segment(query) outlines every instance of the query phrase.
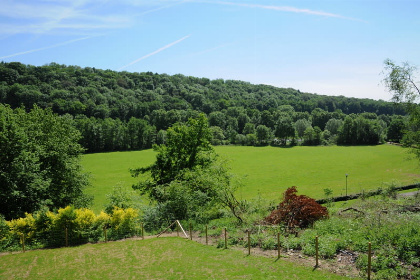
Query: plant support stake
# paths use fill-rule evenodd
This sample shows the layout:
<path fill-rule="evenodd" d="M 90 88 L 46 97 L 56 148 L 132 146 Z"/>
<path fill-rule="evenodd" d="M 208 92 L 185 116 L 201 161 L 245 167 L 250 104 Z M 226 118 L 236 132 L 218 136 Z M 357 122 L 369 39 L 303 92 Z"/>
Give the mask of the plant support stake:
<path fill-rule="evenodd" d="M 23 232 L 21 237 L 22 245 L 22 250 L 24 254 L 25 251 L 25 235 Z"/>
<path fill-rule="evenodd" d="M 224 233 L 225 236 L 225 249 L 227 249 L 227 230 L 225 226 L 224 231 L 225 235 Z"/>
<path fill-rule="evenodd" d="M 368 245 L 368 270 L 367 272 L 368 276 L 368 280 L 372 279 L 371 278 L 371 242 L 369 242 Z"/>
<path fill-rule="evenodd" d="M 319 255 L 319 251 L 318 240 L 318 236 L 316 236 L 315 244 L 316 250 L 316 263 L 315 267 L 317 268 L 319 265 L 319 259 L 318 261 Z"/>
<path fill-rule="evenodd" d="M 251 249 L 250 238 L 250 230 L 248 230 L 248 255 L 252 254 L 251 253 Z"/>
<path fill-rule="evenodd" d="M 65 244 L 67 248 L 68 246 L 68 229 L 69 228 L 65 227 Z"/>
<path fill-rule="evenodd" d="M 190 240 L 192 240 L 192 225 L 193 224 L 189 223 L 189 228 Z"/>
<path fill-rule="evenodd" d="M 208 225 L 206 225 L 205 230 L 206 241 L 206 245 L 208 245 Z"/>

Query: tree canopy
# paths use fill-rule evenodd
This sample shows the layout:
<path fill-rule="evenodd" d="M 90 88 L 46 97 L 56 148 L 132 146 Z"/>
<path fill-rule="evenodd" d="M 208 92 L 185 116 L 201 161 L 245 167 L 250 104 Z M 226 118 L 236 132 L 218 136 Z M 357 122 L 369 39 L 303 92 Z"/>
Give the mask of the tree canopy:
<path fill-rule="evenodd" d="M 393 94 L 393 100 L 401 104 L 409 114 L 408 124 L 401 123 L 402 119 L 394 119 L 390 137 L 398 139 L 403 129 L 405 131 L 402 142 L 405 146 L 410 147 L 412 152 L 420 159 L 420 107 L 418 103 L 420 96 L 420 90 L 417 82 L 415 81 L 416 77 L 415 77 L 417 69 L 413 66 L 406 62 L 399 65 L 387 58 L 384 63 L 385 65 L 385 73 L 384 82 L 389 91 Z"/>
<path fill-rule="evenodd" d="M 138 73 L 120 72 L 89 67 L 69 66 L 52 63 L 42 66 L 27 65 L 16 62 L 7 63 L 1 62 L 0 67 L 0 103 L 8 104 L 13 108 L 25 106 L 28 110 L 36 105 L 40 108 L 49 108 L 55 113 L 62 115 L 69 114 L 74 116 L 74 124 L 81 133 L 80 143 L 88 153 L 97 152 L 148 149 L 155 143 L 162 143 L 165 130 L 178 122 L 186 122 L 190 118 L 195 118 L 202 113 L 206 114 L 213 133 L 212 143 L 216 145 L 222 144 L 256 145 L 278 145 L 302 143 L 307 145 L 336 144 L 338 137 L 338 128 L 326 124 L 334 118 L 340 126 L 346 117 L 351 114 L 360 115 L 373 122 L 383 120 L 388 127 L 392 115 L 402 115 L 406 113 L 404 106 L 396 106 L 391 102 L 313 94 L 289 88 L 279 88 L 267 85 L 255 85 L 247 82 L 231 80 L 199 78 L 179 74 L 175 75 L 159 74 L 150 72 Z M 377 130 L 380 135 L 376 144 L 381 143 L 386 137 L 387 131 Z M 359 145 L 372 144 L 365 141 L 367 137 L 361 137 L 354 143 Z M 307 123 L 297 121 L 307 119 Z M 360 129 L 368 129 L 364 124 Z"/>
<path fill-rule="evenodd" d="M 148 194 L 151 199 L 157 202 L 157 206 L 161 211 L 160 215 L 165 215 L 167 219 L 183 219 L 202 214 L 206 210 L 217 204 L 221 204 L 231 209 L 234 215 L 238 217 L 237 208 L 239 203 L 233 195 L 235 189 L 231 183 L 231 177 L 225 163 L 218 158 L 211 144 L 211 130 L 208 125 L 208 121 L 203 113 L 195 119 L 189 119 L 187 123 L 178 123 L 168 129 L 166 137 L 166 144 L 155 145 L 153 150 L 157 151 L 156 161 L 149 166 L 132 170 L 132 176 L 137 177 L 141 174 L 150 174 L 149 178 L 142 180 L 137 184 L 133 185 L 133 189 L 138 189 L 144 194 Z"/>
<path fill-rule="evenodd" d="M 87 176 L 82 172 L 79 159 L 83 149 L 78 142 L 81 134 L 75 129 L 71 116 L 60 117 L 52 113 L 50 109 L 44 110 L 35 106 L 28 114 L 24 109 L 12 109 L 8 106 L 0 104 L 0 194 L 0 213 L 7 218 L 14 218 L 23 216 L 25 212 L 34 212 L 43 206 L 54 207 L 64 207 L 70 204 L 85 206 L 90 200 L 83 194 L 83 190 L 88 184 Z"/>

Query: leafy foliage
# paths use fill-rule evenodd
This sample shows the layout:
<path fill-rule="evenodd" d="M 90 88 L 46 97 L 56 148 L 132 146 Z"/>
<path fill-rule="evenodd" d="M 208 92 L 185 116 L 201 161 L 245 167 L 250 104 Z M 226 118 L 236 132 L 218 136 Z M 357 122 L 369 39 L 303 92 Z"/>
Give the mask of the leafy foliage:
<path fill-rule="evenodd" d="M 165 188 L 170 183 L 176 180 L 183 180 L 186 172 L 199 167 L 208 167 L 215 159 L 215 154 L 213 149 L 210 144 L 211 136 L 206 117 L 201 114 L 199 119 L 190 119 L 187 124 L 181 124 L 179 123 L 168 129 L 167 134 L 166 144 L 158 145 L 154 145 L 154 150 L 158 152 L 155 163 L 147 167 L 132 170 L 132 174 L 135 178 L 141 174 L 150 172 L 151 180 L 143 181 L 132 187 L 136 189 L 140 189 L 143 194 L 147 194 L 153 199 L 159 202 L 166 201 Z"/>
<path fill-rule="evenodd" d="M 52 113 L 49 109 L 45 110 L 35 107 L 28 113 L 21 109 L 12 110 L 10 107 L 0 104 L 0 151 L 0 184 L 1 188 L 0 197 L 1 201 L 0 212 L 7 218 L 23 217 L 25 212 L 34 212 L 43 206 L 60 207 L 73 203 L 85 207 L 89 202 L 89 198 L 83 194 L 83 190 L 88 184 L 87 176 L 82 172 L 79 160 L 83 149 L 78 143 L 80 135 L 73 125 L 72 119 L 67 116 L 60 117 Z"/>
<path fill-rule="evenodd" d="M 297 190 L 295 186 L 287 189 L 284 194 L 284 200 L 278 205 L 277 209 L 273 210 L 269 216 L 265 218 L 265 221 L 270 224 L 284 224 L 290 229 L 297 227 L 301 228 L 305 228 L 311 225 L 316 221 L 328 217 L 328 212 L 327 208 L 320 205 L 313 199 L 307 196 L 303 195 L 297 195 Z"/>
<path fill-rule="evenodd" d="M 139 232 L 138 211 L 132 208 L 122 209 L 115 206 L 110 215 L 102 211 L 99 215 L 95 215 L 92 210 L 84 208 L 74 208 L 72 205 L 67 207 L 58 209 L 58 212 L 51 212 L 45 208 L 32 214 L 26 214 L 24 217 L 8 221 L 0 220 L 1 227 L 0 244 L 2 249 L 19 249 L 19 243 L 22 242 L 21 236 L 24 235 L 26 246 L 30 248 L 51 247 L 63 246 L 66 245 L 66 231 L 68 244 L 73 245 L 104 240 L 104 228 L 108 229 L 107 238 L 113 240 L 134 236 Z"/>
<path fill-rule="evenodd" d="M 233 194 L 236 189 L 231 183 L 231 177 L 225 163 L 219 160 L 210 143 L 211 137 L 211 130 L 208 126 L 207 118 L 202 114 L 196 119 L 191 119 L 185 124 L 176 124 L 167 130 L 166 143 L 153 148 L 158 152 L 155 162 L 150 166 L 132 170 L 132 175 L 136 177 L 145 173 L 150 174 L 150 178 L 141 181 L 132 187 L 139 190 L 144 194 L 148 194 L 151 199 L 158 203 L 153 210 L 146 210 L 146 217 L 156 220 L 155 224 L 158 228 L 161 223 L 169 220 L 194 218 L 199 220 L 208 219 L 212 208 L 221 204 L 229 208 L 236 217 L 240 220 L 238 209 L 239 203 Z"/>
<path fill-rule="evenodd" d="M 410 147 L 412 152 L 420 159 L 420 107 L 418 103 L 420 96 L 420 90 L 415 80 L 415 76 L 417 69 L 413 66 L 406 62 L 401 65 L 399 65 L 387 58 L 384 63 L 386 72 L 385 75 L 384 82 L 389 91 L 393 94 L 393 100 L 398 103 L 402 104 L 403 106 L 409 114 L 409 121 L 402 141 L 405 146 Z M 393 123 L 393 128 L 391 137 L 399 141 L 399 134 L 404 126 L 401 122 L 395 123 Z"/>
<path fill-rule="evenodd" d="M 404 115 L 405 111 L 403 107 L 396 107 L 389 102 L 353 98 L 325 96 L 300 92 L 299 90 L 280 88 L 264 85 L 253 85 L 247 82 L 219 79 L 215 80 L 177 75 L 155 74 L 150 72 L 140 73 L 118 72 L 87 67 L 67 66 L 54 63 L 38 67 L 16 63 L 2 63 L 0 65 L 0 103 L 9 104 L 12 108 L 27 107 L 50 108 L 53 112 L 61 115 L 68 114 L 74 116 L 74 123 L 82 136 L 79 142 L 89 152 L 113 151 L 147 149 L 156 143 L 160 144 L 163 140 L 161 132 L 178 122 L 186 122 L 190 118 L 196 118 L 201 112 L 208 116 L 210 126 L 214 127 L 212 144 L 264 145 L 268 144 L 283 145 L 292 137 L 292 144 L 296 129 L 299 138 L 303 138 L 303 133 L 308 126 L 317 127 L 323 132 L 313 131 L 307 134 L 306 145 L 336 144 L 336 127 L 327 126 L 328 121 L 332 119 L 343 121 L 346 115 L 354 114 L 361 115 L 367 112 L 375 114 L 375 119 L 383 118 L 389 126 L 388 116 L 395 114 Z M 308 124 L 293 127 L 300 119 L 306 119 Z M 363 141 L 356 144 L 368 144 Z"/>

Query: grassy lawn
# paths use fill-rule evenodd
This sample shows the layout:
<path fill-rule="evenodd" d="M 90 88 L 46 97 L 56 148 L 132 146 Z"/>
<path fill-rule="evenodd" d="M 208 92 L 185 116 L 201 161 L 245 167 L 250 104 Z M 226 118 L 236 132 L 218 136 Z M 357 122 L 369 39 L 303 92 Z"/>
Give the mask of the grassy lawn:
<path fill-rule="evenodd" d="M 229 160 L 233 173 L 244 177 L 243 186 L 238 192 L 239 197 L 246 199 L 252 199 L 259 194 L 264 198 L 279 200 L 285 189 L 293 185 L 297 186 L 300 193 L 316 198 L 324 197 L 324 188 L 332 188 L 334 196 L 345 194 L 346 181 L 345 174 L 349 174 L 348 179 L 348 193 L 350 194 L 386 186 L 383 184 L 395 181 L 399 184 L 409 184 L 418 182 L 419 176 L 419 167 L 416 160 L 408 160 L 407 150 L 397 146 L 389 145 L 380 145 L 378 146 L 365 146 L 343 147 L 334 146 L 322 147 L 299 147 L 287 148 L 265 147 L 217 146 L 216 150 L 221 156 Z M 151 149 L 145 151 L 106 153 L 84 155 L 82 163 L 85 169 L 92 174 L 94 187 L 88 190 L 95 198 L 94 210 L 99 211 L 106 202 L 106 194 L 112 190 L 112 186 L 119 184 L 129 189 L 136 180 L 130 176 L 129 169 L 148 165 L 154 161 L 155 155 Z"/>
<path fill-rule="evenodd" d="M 91 177 L 92 187 L 87 189 L 87 194 L 94 194 L 94 204 L 92 208 L 97 213 L 104 208 L 104 204 L 107 204 L 106 195 L 112 191 L 112 186 L 120 185 L 129 190 L 132 190 L 131 185 L 139 180 L 130 176 L 129 169 L 144 166 L 152 163 L 155 159 L 155 151 L 151 150 L 124 152 L 102 153 L 84 155 L 82 159 L 82 165 L 86 171 L 90 173 Z"/>
<path fill-rule="evenodd" d="M 241 251 L 219 249 L 180 238 L 155 238 L 135 241 L 131 240 L 98 244 L 90 244 L 77 247 L 33 251 L 17 254 L 0 256 L 0 279 L 347 279 L 343 277 L 295 264 L 287 261 L 272 258 L 244 255 Z"/>

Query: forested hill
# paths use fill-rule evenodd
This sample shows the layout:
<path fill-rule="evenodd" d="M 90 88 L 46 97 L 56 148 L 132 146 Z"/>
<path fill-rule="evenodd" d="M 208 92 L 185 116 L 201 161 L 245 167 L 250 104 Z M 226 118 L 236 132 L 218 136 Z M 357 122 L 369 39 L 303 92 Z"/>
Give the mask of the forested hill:
<path fill-rule="evenodd" d="M 213 144 L 269 145 L 281 145 L 302 143 L 306 145 L 335 144 L 353 145 L 358 144 L 377 144 L 389 139 L 396 142 L 401 138 L 404 121 L 400 115 L 404 115 L 403 109 L 389 102 L 366 99 L 327 96 L 305 93 L 289 88 L 278 88 L 266 85 L 254 85 L 247 82 L 230 80 L 189 77 L 178 74 L 172 76 L 165 74 L 118 72 L 87 67 L 67 66 L 54 63 L 38 67 L 15 62 L 9 63 L 1 62 L 0 67 L 0 104 L 8 104 L 13 108 L 24 106 L 28 110 L 34 107 L 47 108 L 60 115 L 72 115 L 74 125 L 80 132 L 82 136 L 81 144 L 90 152 L 124 150 L 133 150 L 149 148 L 155 143 L 164 143 L 166 135 L 165 130 L 177 122 L 184 122 L 202 112 L 206 114 L 213 133 Z"/>
<path fill-rule="evenodd" d="M 316 107 L 331 113 L 338 109 L 347 114 L 369 112 L 378 114 L 403 114 L 402 109 L 396 108 L 392 103 L 367 99 L 348 98 L 341 96 L 335 97 L 305 93 L 289 88 L 278 88 L 266 85 L 254 85 L 247 82 L 217 79 L 213 80 L 180 75 L 154 74 L 150 72 L 140 73 L 119 72 L 108 70 L 101 70 L 88 67 L 68 66 L 52 63 L 48 65 L 37 67 L 16 62 L 6 63 L 2 62 L 0 66 L 0 102 L 9 104 L 13 107 L 23 106 L 30 108 L 35 104 L 43 108 L 50 107 L 59 114 L 68 113 L 75 115 L 81 114 L 101 118 L 118 118 L 122 120 L 128 120 L 132 117 L 141 118 L 151 115 L 153 111 L 161 109 L 166 111 L 173 110 L 195 110 L 209 114 L 215 111 L 221 111 L 230 107 L 242 107 L 246 109 L 255 109 L 261 112 L 265 110 L 273 111 L 282 105 L 291 105 L 296 112 L 312 112 Z"/>

